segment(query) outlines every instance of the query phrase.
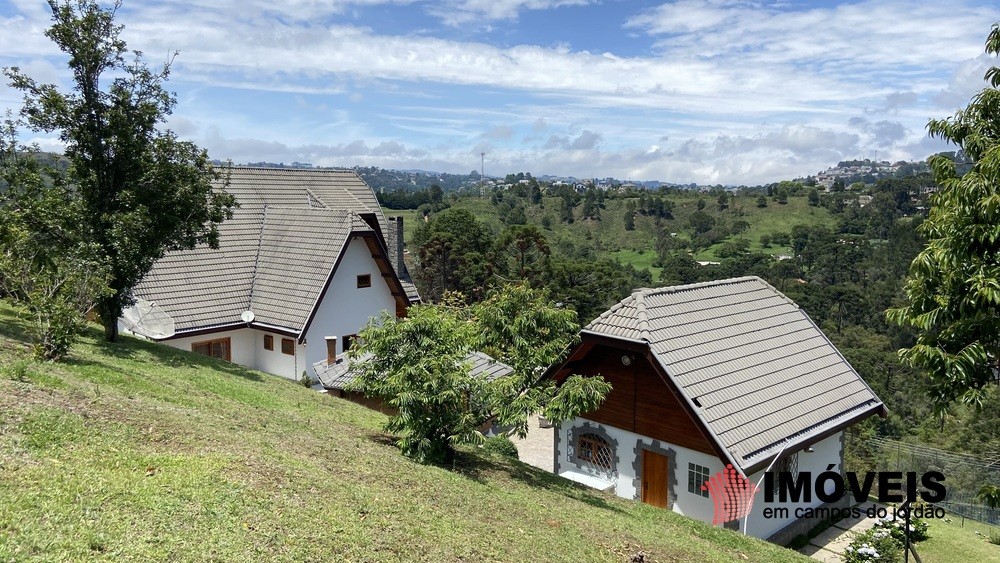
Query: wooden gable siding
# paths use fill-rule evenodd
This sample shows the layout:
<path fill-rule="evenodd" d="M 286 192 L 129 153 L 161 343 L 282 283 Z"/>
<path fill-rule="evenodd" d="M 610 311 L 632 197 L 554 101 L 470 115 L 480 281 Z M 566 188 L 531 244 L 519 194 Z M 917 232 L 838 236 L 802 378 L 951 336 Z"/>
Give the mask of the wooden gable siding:
<path fill-rule="evenodd" d="M 585 418 L 683 447 L 714 455 L 718 455 L 699 427 L 683 407 L 674 393 L 661 378 L 656 369 L 643 355 L 598 344 L 592 348 L 586 356 L 566 367 L 573 373 L 583 375 L 600 375 L 612 385 L 612 390 L 598 409 L 581 415 Z M 630 366 L 623 366 L 621 359 L 624 354 L 633 358 Z"/>

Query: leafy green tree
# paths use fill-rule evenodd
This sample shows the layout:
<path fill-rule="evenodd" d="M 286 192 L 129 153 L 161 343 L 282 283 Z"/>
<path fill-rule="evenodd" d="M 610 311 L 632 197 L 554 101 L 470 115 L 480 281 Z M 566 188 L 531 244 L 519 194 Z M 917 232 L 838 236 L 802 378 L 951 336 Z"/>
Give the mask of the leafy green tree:
<path fill-rule="evenodd" d="M 717 202 L 719 211 L 723 211 L 729 207 L 729 196 L 725 193 L 723 193 L 718 196 Z"/>
<path fill-rule="evenodd" d="M 808 204 L 811 206 L 818 206 L 820 203 L 819 191 L 815 188 L 809 189 L 808 198 Z"/>
<path fill-rule="evenodd" d="M 114 24 L 114 15 L 121 2 L 106 10 L 94 0 L 61 3 L 49 0 L 53 25 L 44 33 L 68 56 L 74 82 L 72 92 L 61 92 L 54 84 L 40 84 L 14 67 L 3 70 L 12 87 L 25 93 L 23 113 L 33 130 L 58 131 L 72 165 L 74 196 L 80 199 L 82 207 L 78 228 L 97 248 L 110 273 L 109 284 L 112 291 L 99 296 L 98 309 L 108 341 L 115 341 L 121 311 L 133 301 L 132 289 L 168 250 L 189 249 L 204 243 L 218 247 L 218 224 L 230 217 L 234 199 L 222 190 L 213 190 L 211 182 L 219 178 L 205 152 L 192 143 L 179 140 L 173 132 L 157 128 L 175 107 L 176 97 L 164 88 L 171 67 L 169 62 L 157 71 L 148 68 L 137 51 L 129 61 L 126 44 L 120 37 L 122 27 Z M 108 74 L 114 79 L 101 83 Z"/>
<path fill-rule="evenodd" d="M 701 210 L 692 213 L 689 217 L 689 224 L 696 234 L 700 234 L 708 232 L 715 226 L 716 222 L 715 218 Z"/>
<path fill-rule="evenodd" d="M 932 396 L 939 409 L 956 400 L 979 407 L 983 403 L 986 385 L 995 380 L 1000 348 L 1000 68 L 993 66 L 985 74 L 989 86 L 974 96 L 968 106 L 949 118 L 930 121 L 928 128 L 931 135 L 959 146 L 972 164 L 967 174 L 959 175 L 954 161 L 940 155 L 932 156 L 929 163 L 940 190 L 932 200 L 933 207 L 920 229 L 927 239 L 927 247 L 913 260 L 905 287 L 908 304 L 888 311 L 889 320 L 918 330 L 916 345 L 900 351 L 900 357 L 907 364 L 927 370 L 933 383 Z M 1000 56 L 1000 26 L 994 24 L 986 42 L 986 54 Z"/>
<path fill-rule="evenodd" d="M 410 309 L 407 318 L 397 319 L 387 314 L 361 331 L 361 342 L 351 353 L 366 358 L 355 365 L 358 375 L 353 388 L 369 395 L 383 398 L 397 412 L 389 417 L 386 429 L 399 435 L 398 443 L 404 454 L 424 463 L 452 463 L 456 445 L 484 443 L 481 430 L 488 422 L 522 436 L 526 434 L 529 416 L 539 411 L 556 423 L 597 408 L 611 387 L 601 378 L 569 377 L 561 386 L 540 377 L 542 368 L 557 360 L 579 330 L 574 311 L 553 306 L 545 293 L 522 286 L 510 286 L 495 291 L 483 302 L 471 308 L 421 304 Z M 490 381 L 470 374 L 467 353 L 478 349 L 513 367 L 513 374 Z"/>
<path fill-rule="evenodd" d="M 783 205 L 787 204 L 789 193 L 789 189 L 785 186 L 782 185 L 777 188 L 775 198 L 776 202 Z"/>
<path fill-rule="evenodd" d="M 35 151 L 17 147 L 15 137 L 16 125 L 8 119 L 0 148 L 0 178 L 7 189 L 0 191 L 0 291 L 24 304 L 32 316 L 32 335 L 35 342 L 35 357 L 55 361 L 63 358 L 85 323 L 84 314 L 92 308 L 98 299 L 110 292 L 107 284 L 110 274 L 96 246 L 82 239 L 78 226 L 83 219 L 83 205 L 61 173 L 42 165 Z"/>
<path fill-rule="evenodd" d="M 706 205 L 706 203 L 703 198 L 698 198 L 696 206 L 698 211 L 700 211 L 704 209 Z"/>
<path fill-rule="evenodd" d="M 716 255 L 720 258 L 734 258 L 749 253 L 750 242 L 745 239 L 735 239 L 724 242 L 716 252 Z"/>
<path fill-rule="evenodd" d="M 757 198 L 756 202 L 756 206 L 759 208 L 766 208 L 767 206 L 767 200 L 765 196 L 762 195 Z"/>

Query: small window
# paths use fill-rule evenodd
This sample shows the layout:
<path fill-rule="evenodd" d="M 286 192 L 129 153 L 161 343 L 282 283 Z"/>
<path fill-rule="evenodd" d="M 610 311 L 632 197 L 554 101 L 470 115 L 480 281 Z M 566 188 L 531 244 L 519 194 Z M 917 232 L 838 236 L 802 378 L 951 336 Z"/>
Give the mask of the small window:
<path fill-rule="evenodd" d="M 794 480 L 798 475 L 798 453 L 796 452 L 785 457 L 780 460 L 774 465 L 774 469 L 779 475 L 782 473 L 787 473 L 791 475 Z"/>
<path fill-rule="evenodd" d="M 710 492 L 701 488 L 710 478 L 710 470 L 706 467 L 689 462 L 688 483 L 688 492 L 708 498 Z"/>
<path fill-rule="evenodd" d="M 371 275 L 369 274 L 357 275 L 357 288 L 366 288 L 371 287 Z"/>
<path fill-rule="evenodd" d="M 274 351 L 273 336 L 266 333 L 263 338 L 264 340 L 264 349 L 270 351 Z"/>
<path fill-rule="evenodd" d="M 610 471 L 613 470 L 614 458 L 614 454 L 609 443 L 601 437 L 595 434 L 588 433 L 580 436 L 577 444 L 576 455 L 577 459 L 588 463 L 598 468 Z"/>
<path fill-rule="evenodd" d="M 290 355 L 295 355 L 295 347 L 294 340 L 287 338 L 282 338 L 281 343 L 281 350 L 283 354 Z"/>
<path fill-rule="evenodd" d="M 354 345 L 358 338 L 358 334 L 353 334 L 351 335 L 347 335 L 342 337 L 343 349 L 343 353 L 348 352 Z"/>
<path fill-rule="evenodd" d="M 230 338 L 225 338 L 192 343 L 191 348 L 192 352 L 215 358 L 231 361 L 231 343 Z"/>

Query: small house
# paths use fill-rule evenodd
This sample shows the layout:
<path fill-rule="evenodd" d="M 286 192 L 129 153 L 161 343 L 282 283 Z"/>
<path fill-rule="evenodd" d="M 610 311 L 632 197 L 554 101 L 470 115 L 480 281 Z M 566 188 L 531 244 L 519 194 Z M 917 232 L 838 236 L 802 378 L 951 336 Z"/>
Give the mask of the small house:
<path fill-rule="evenodd" d="M 765 470 L 816 475 L 828 470 L 843 472 L 843 430 L 873 415 L 886 413 L 882 402 L 817 326 L 795 303 L 757 276 L 637 291 L 588 324 L 566 359 L 546 372 L 558 382 L 572 374 L 603 377 L 614 387 L 599 408 L 557 426 L 554 439 L 555 473 L 588 485 L 709 522 L 718 517 L 705 483 L 731 466 L 742 478 L 758 484 Z M 795 508 L 817 508 L 822 502 L 766 503 L 758 492 L 748 518 L 727 521 L 727 526 L 783 544 L 809 526 L 796 516 Z M 766 516 L 764 509 L 783 510 Z"/>
<path fill-rule="evenodd" d="M 219 249 L 200 246 L 192 250 L 167 252 L 133 291 L 138 305 L 128 310 L 121 320 L 124 330 L 179 348 L 204 354 L 291 379 L 316 375 L 312 365 L 327 357 L 326 336 L 336 336 L 340 354 L 347 350 L 357 332 L 384 312 L 402 316 L 410 303 L 420 300 L 404 265 L 402 220 L 386 221 L 372 189 L 352 170 L 321 169 L 226 168 L 229 184 L 218 186 L 234 196 L 239 207 L 219 226 Z"/>

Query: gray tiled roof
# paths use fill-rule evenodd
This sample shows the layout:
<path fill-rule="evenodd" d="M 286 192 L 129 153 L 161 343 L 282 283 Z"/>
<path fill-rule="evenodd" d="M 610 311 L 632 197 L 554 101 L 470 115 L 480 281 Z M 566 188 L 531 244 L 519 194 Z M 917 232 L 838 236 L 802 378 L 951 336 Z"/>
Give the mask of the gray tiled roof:
<path fill-rule="evenodd" d="M 240 323 L 241 312 L 252 309 L 258 322 L 298 331 L 302 328 L 350 233 L 374 232 L 359 214 L 374 214 L 385 238 L 389 228 L 372 190 L 351 170 L 231 168 L 227 192 L 233 194 L 239 205 L 231 218 L 220 225 L 219 250 L 203 246 L 187 251 L 170 252 L 156 264 L 135 290 L 136 297 L 155 302 L 172 317 L 178 332 Z"/>
<path fill-rule="evenodd" d="M 322 385 L 329 389 L 343 389 L 355 379 L 355 374 L 350 370 L 351 360 L 340 357 L 332 367 L 325 360 L 315 363 L 313 367 Z M 475 351 L 468 354 L 465 359 L 471 363 L 470 376 L 481 376 L 491 381 L 497 378 L 509 375 L 514 371 L 507 365 L 497 361 L 485 353 Z M 353 361 L 364 361 L 370 358 L 370 354 L 355 358 Z"/>
<path fill-rule="evenodd" d="M 790 437 L 806 439 L 849 421 L 855 416 L 880 410 L 883 403 L 807 315 L 792 301 L 756 276 L 697 284 L 637 291 L 590 323 L 584 331 L 620 338 L 647 342 L 655 357 L 714 436 L 744 470 L 776 454 Z"/>

